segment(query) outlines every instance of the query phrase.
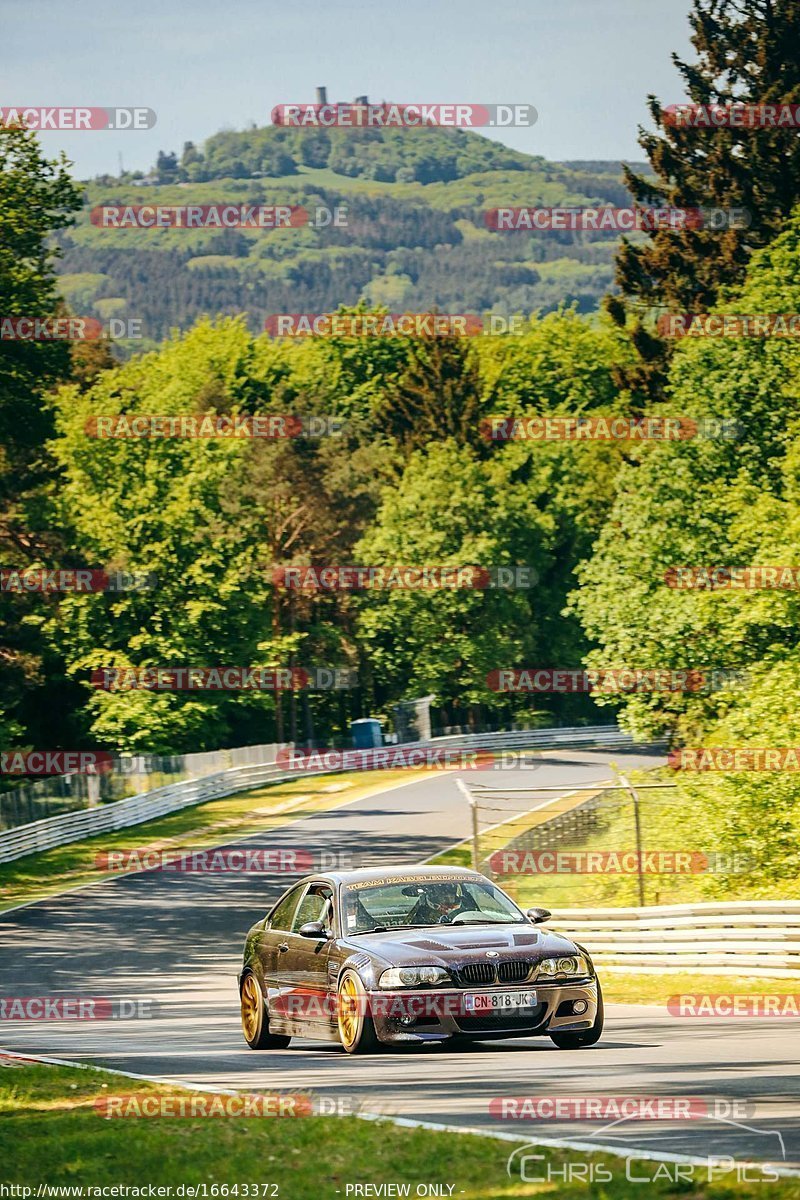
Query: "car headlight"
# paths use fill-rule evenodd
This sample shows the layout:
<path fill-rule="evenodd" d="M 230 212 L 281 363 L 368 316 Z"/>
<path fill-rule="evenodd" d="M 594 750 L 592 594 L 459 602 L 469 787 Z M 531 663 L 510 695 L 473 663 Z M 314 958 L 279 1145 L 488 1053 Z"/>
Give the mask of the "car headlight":
<path fill-rule="evenodd" d="M 544 959 L 540 962 L 537 973 L 539 977 L 569 976 L 574 977 L 587 976 L 591 973 L 584 955 L 578 955 Z"/>
<path fill-rule="evenodd" d="M 450 980 L 449 971 L 437 966 L 413 966 L 400 968 L 394 967 L 386 970 L 380 975 L 379 984 L 380 988 L 399 988 L 413 986 L 439 984 Z"/>

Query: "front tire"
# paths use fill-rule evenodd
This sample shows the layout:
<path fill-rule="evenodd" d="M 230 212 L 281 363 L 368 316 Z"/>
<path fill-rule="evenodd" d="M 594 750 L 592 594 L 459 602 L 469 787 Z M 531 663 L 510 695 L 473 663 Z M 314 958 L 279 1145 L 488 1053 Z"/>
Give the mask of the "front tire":
<path fill-rule="evenodd" d="M 558 1048 L 570 1050 L 585 1048 L 595 1045 L 602 1035 L 604 1023 L 604 1005 L 602 991 L 599 980 L 597 980 L 597 1011 L 594 1023 L 588 1030 L 573 1032 L 566 1031 L 562 1033 L 554 1032 L 549 1035 L 551 1039 Z"/>
<path fill-rule="evenodd" d="M 339 1034 L 344 1050 L 349 1054 L 359 1054 L 375 1052 L 380 1046 L 377 1036 L 373 1020 L 368 1008 L 367 994 L 360 976 L 354 970 L 345 970 L 339 982 L 337 996 L 337 1006 Z"/>
<path fill-rule="evenodd" d="M 275 1049 L 284 1049 L 289 1046 L 291 1040 L 290 1036 L 270 1034 L 267 1014 L 262 992 L 258 981 L 252 972 L 247 972 L 241 983 L 240 993 L 242 1028 L 245 1040 L 252 1050 Z"/>

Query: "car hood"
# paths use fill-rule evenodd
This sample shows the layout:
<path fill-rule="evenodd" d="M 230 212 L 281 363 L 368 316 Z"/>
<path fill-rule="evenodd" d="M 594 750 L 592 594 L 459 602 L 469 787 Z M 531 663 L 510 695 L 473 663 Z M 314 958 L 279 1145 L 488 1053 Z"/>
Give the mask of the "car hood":
<path fill-rule="evenodd" d="M 467 926 L 434 926 L 403 931 L 396 929 L 387 932 L 348 936 L 347 945 L 385 960 L 392 965 L 449 965 L 478 961 L 490 957 L 527 959 L 533 961 L 556 954 L 573 954 L 577 952 L 575 943 L 552 931 L 528 925 L 471 925 Z"/>

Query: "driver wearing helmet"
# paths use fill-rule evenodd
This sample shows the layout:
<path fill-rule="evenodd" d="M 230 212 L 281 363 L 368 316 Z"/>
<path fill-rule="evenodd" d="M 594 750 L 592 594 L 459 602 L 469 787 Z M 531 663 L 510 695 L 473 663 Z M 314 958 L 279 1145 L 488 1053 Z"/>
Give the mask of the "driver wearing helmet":
<path fill-rule="evenodd" d="M 469 906 L 464 904 L 464 898 L 461 886 L 455 883 L 446 882 L 427 886 L 416 906 L 411 919 L 413 923 L 446 923 L 459 913 L 466 910 Z"/>
<path fill-rule="evenodd" d="M 439 918 L 447 917 L 461 909 L 461 903 L 460 888 L 454 884 L 446 883 L 441 885 L 436 885 L 429 889 L 428 901 L 430 906 Z"/>

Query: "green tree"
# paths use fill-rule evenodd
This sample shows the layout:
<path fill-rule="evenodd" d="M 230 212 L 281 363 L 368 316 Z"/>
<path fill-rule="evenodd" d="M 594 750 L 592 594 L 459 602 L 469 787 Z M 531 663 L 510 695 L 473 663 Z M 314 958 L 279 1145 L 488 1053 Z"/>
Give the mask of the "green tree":
<path fill-rule="evenodd" d="M 615 480 L 622 464 L 636 452 L 636 443 L 587 440 L 522 440 L 492 442 L 493 454 L 501 458 L 511 487 L 522 490 L 539 511 L 545 512 L 553 525 L 550 560 L 544 567 L 537 589 L 537 612 L 543 634 L 539 659 L 510 665 L 579 669 L 589 645 L 575 615 L 563 613 L 567 597 L 574 584 L 574 569 L 586 558 L 604 526 L 614 497 Z M 628 339 L 608 321 L 591 323 L 570 309 L 532 320 L 523 334 L 482 339 L 479 343 L 484 419 L 547 417 L 629 417 L 629 396 L 619 391 L 614 381 L 616 369 L 633 358 Z M 560 714 L 573 720 L 588 710 L 573 697 L 554 706 Z"/>
<path fill-rule="evenodd" d="M 461 708 L 482 703 L 498 704 L 498 696 L 486 682 L 490 672 L 513 664 L 539 648 L 538 592 L 534 589 L 471 588 L 368 591 L 359 596 L 357 626 L 359 643 L 373 673 L 379 699 L 383 702 L 434 692 L 439 706 Z M 399 484 L 387 490 L 375 522 L 356 547 L 357 561 L 367 565 L 432 566 L 529 566 L 537 580 L 547 560 L 552 524 L 536 507 L 524 489 L 512 487 L 502 461 L 486 462 L 451 437 L 411 453 Z"/>
<path fill-rule="evenodd" d="M 797 608 L 794 593 L 717 590 L 685 590 L 670 586 L 675 568 L 792 564 L 800 558 L 797 518 L 797 398 L 800 375 L 800 349 L 792 338 L 690 338 L 676 350 L 671 371 L 669 413 L 696 419 L 700 431 L 736 434 L 650 445 L 619 471 L 615 502 L 591 558 L 579 570 L 581 586 L 572 600 L 587 633 L 599 648 L 590 656 L 593 665 L 605 667 L 748 669 L 761 662 L 780 661 L 797 646 Z M 754 254 L 743 290 L 717 309 L 734 312 L 795 312 L 800 302 L 800 217 L 795 216 L 776 242 Z M 696 736 L 732 704 L 730 690 L 709 694 L 639 694 L 623 700 L 624 721 L 642 733 L 675 728 L 682 737 Z"/>
<path fill-rule="evenodd" d="M 112 569 L 154 573 L 159 583 L 155 590 L 64 597 L 54 621 L 53 635 L 62 645 L 71 675 L 86 687 L 91 736 L 114 748 L 163 752 L 268 738 L 275 697 L 269 693 L 94 691 L 89 688 L 90 673 L 103 667 L 272 665 L 289 647 L 273 644 L 269 600 L 269 532 L 265 525 L 265 507 L 247 502 L 245 487 L 255 456 L 275 454 L 276 445 L 243 439 L 161 438 L 108 439 L 86 436 L 87 421 L 102 415 L 145 413 L 168 414 L 249 411 L 257 389 L 252 340 L 240 322 L 224 322 L 219 328 L 204 324 L 160 349 L 103 375 L 83 394 L 74 386 L 61 389 L 55 399 L 58 438 L 51 445 L 62 471 L 62 483 L 54 502 L 54 515 L 86 559 Z"/>
<path fill-rule="evenodd" d="M 717 896 L 736 891 L 739 895 L 744 881 L 750 895 L 800 899 L 796 849 L 800 838 L 800 778 L 795 770 L 745 771 L 727 773 L 714 771 L 698 773 L 687 771 L 676 773 L 679 800 L 685 812 L 701 812 L 711 820 L 706 845 L 713 845 L 718 853 L 732 857 L 740 854 L 746 881 L 734 874 L 716 876 L 712 885 Z M 797 747 L 800 742 L 800 719 L 796 700 L 800 663 L 800 649 L 795 647 L 774 660 L 752 668 L 747 690 L 732 697 L 728 709 L 709 723 L 692 747 Z"/>
<path fill-rule="evenodd" d="M 108 439 L 86 436 L 87 421 L 104 414 L 315 414 L 315 401 L 292 376 L 308 352 L 249 335 L 243 321 L 204 322 L 155 351 L 101 375 L 87 391 L 63 387 L 56 396 L 57 433 L 52 449 L 62 469 L 62 484 L 54 500 L 53 515 L 86 560 L 114 569 L 155 573 L 157 589 L 113 595 L 66 595 L 51 623 L 51 637 L 62 645 L 70 673 L 86 690 L 86 725 L 94 739 L 117 748 L 165 752 L 287 737 L 297 740 L 315 722 L 319 737 L 328 736 L 341 720 L 338 696 L 315 695 L 308 701 L 266 693 L 90 691 L 90 674 L 103 667 L 192 666 L 350 666 L 356 658 L 346 620 L 330 604 L 273 586 L 272 568 L 290 563 L 343 561 L 377 503 L 375 448 L 350 437 L 259 439 L 160 438 Z M 358 510 L 373 489 L 376 497 L 363 514 Z"/>
<path fill-rule="evenodd" d="M 682 208 L 743 208 L 750 216 L 750 224 L 717 232 L 712 228 L 684 230 L 661 228 L 634 243 L 624 238 L 617 256 L 616 277 L 623 299 L 611 298 L 609 308 L 618 323 L 628 323 L 639 361 L 620 373 L 620 383 L 660 398 L 666 378 L 669 347 L 655 332 L 650 318 L 655 308 L 702 314 L 715 304 L 725 288 L 741 284 L 751 254 L 774 239 L 796 201 L 800 187 L 800 141 L 794 128 L 713 128 L 670 124 L 661 101 L 650 95 L 649 108 L 658 133 L 640 131 L 640 142 L 656 178 L 625 169 L 627 184 L 637 202 Z M 690 101 L 698 105 L 759 104 L 797 104 L 800 100 L 800 0 L 694 0 L 690 21 L 697 60 L 690 64 L 673 55 Z"/>
<path fill-rule="evenodd" d="M 382 405 L 380 415 L 387 431 L 406 451 L 423 447 L 433 441 L 450 438 L 464 445 L 480 446 L 481 388 L 478 362 L 471 348 L 465 345 L 463 339 L 455 336 L 439 337 L 411 338 L 409 359 L 395 386 L 389 391 Z"/>
<path fill-rule="evenodd" d="M 0 562 L 4 567 L 51 566 L 60 549 L 57 538 L 49 532 L 42 513 L 42 497 L 54 476 L 43 446 L 52 432 L 52 419 L 44 394 L 57 381 L 68 377 L 72 367 L 68 345 L 62 341 L 33 341 L 4 339 L 0 339 Z M 71 215 L 81 207 L 81 192 L 69 176 L 65 156 L 49 162 L 42 155 L 34 134 L 20 128 L 0 128 L 0 316 L 4 319 L 18 317 L 49 318 L 60 314 L 53 266 L 57 254 L 52 243 L 53 232 L 71 223 Z M 42 662 L 47 650 L 38 632 L 48 602 L 31 597 L 2 593 L 0 601 L 0 740 L 32 733 L 35 737 L 48 722 L 37 719 L 34 703 L 43 674 Z"/>

